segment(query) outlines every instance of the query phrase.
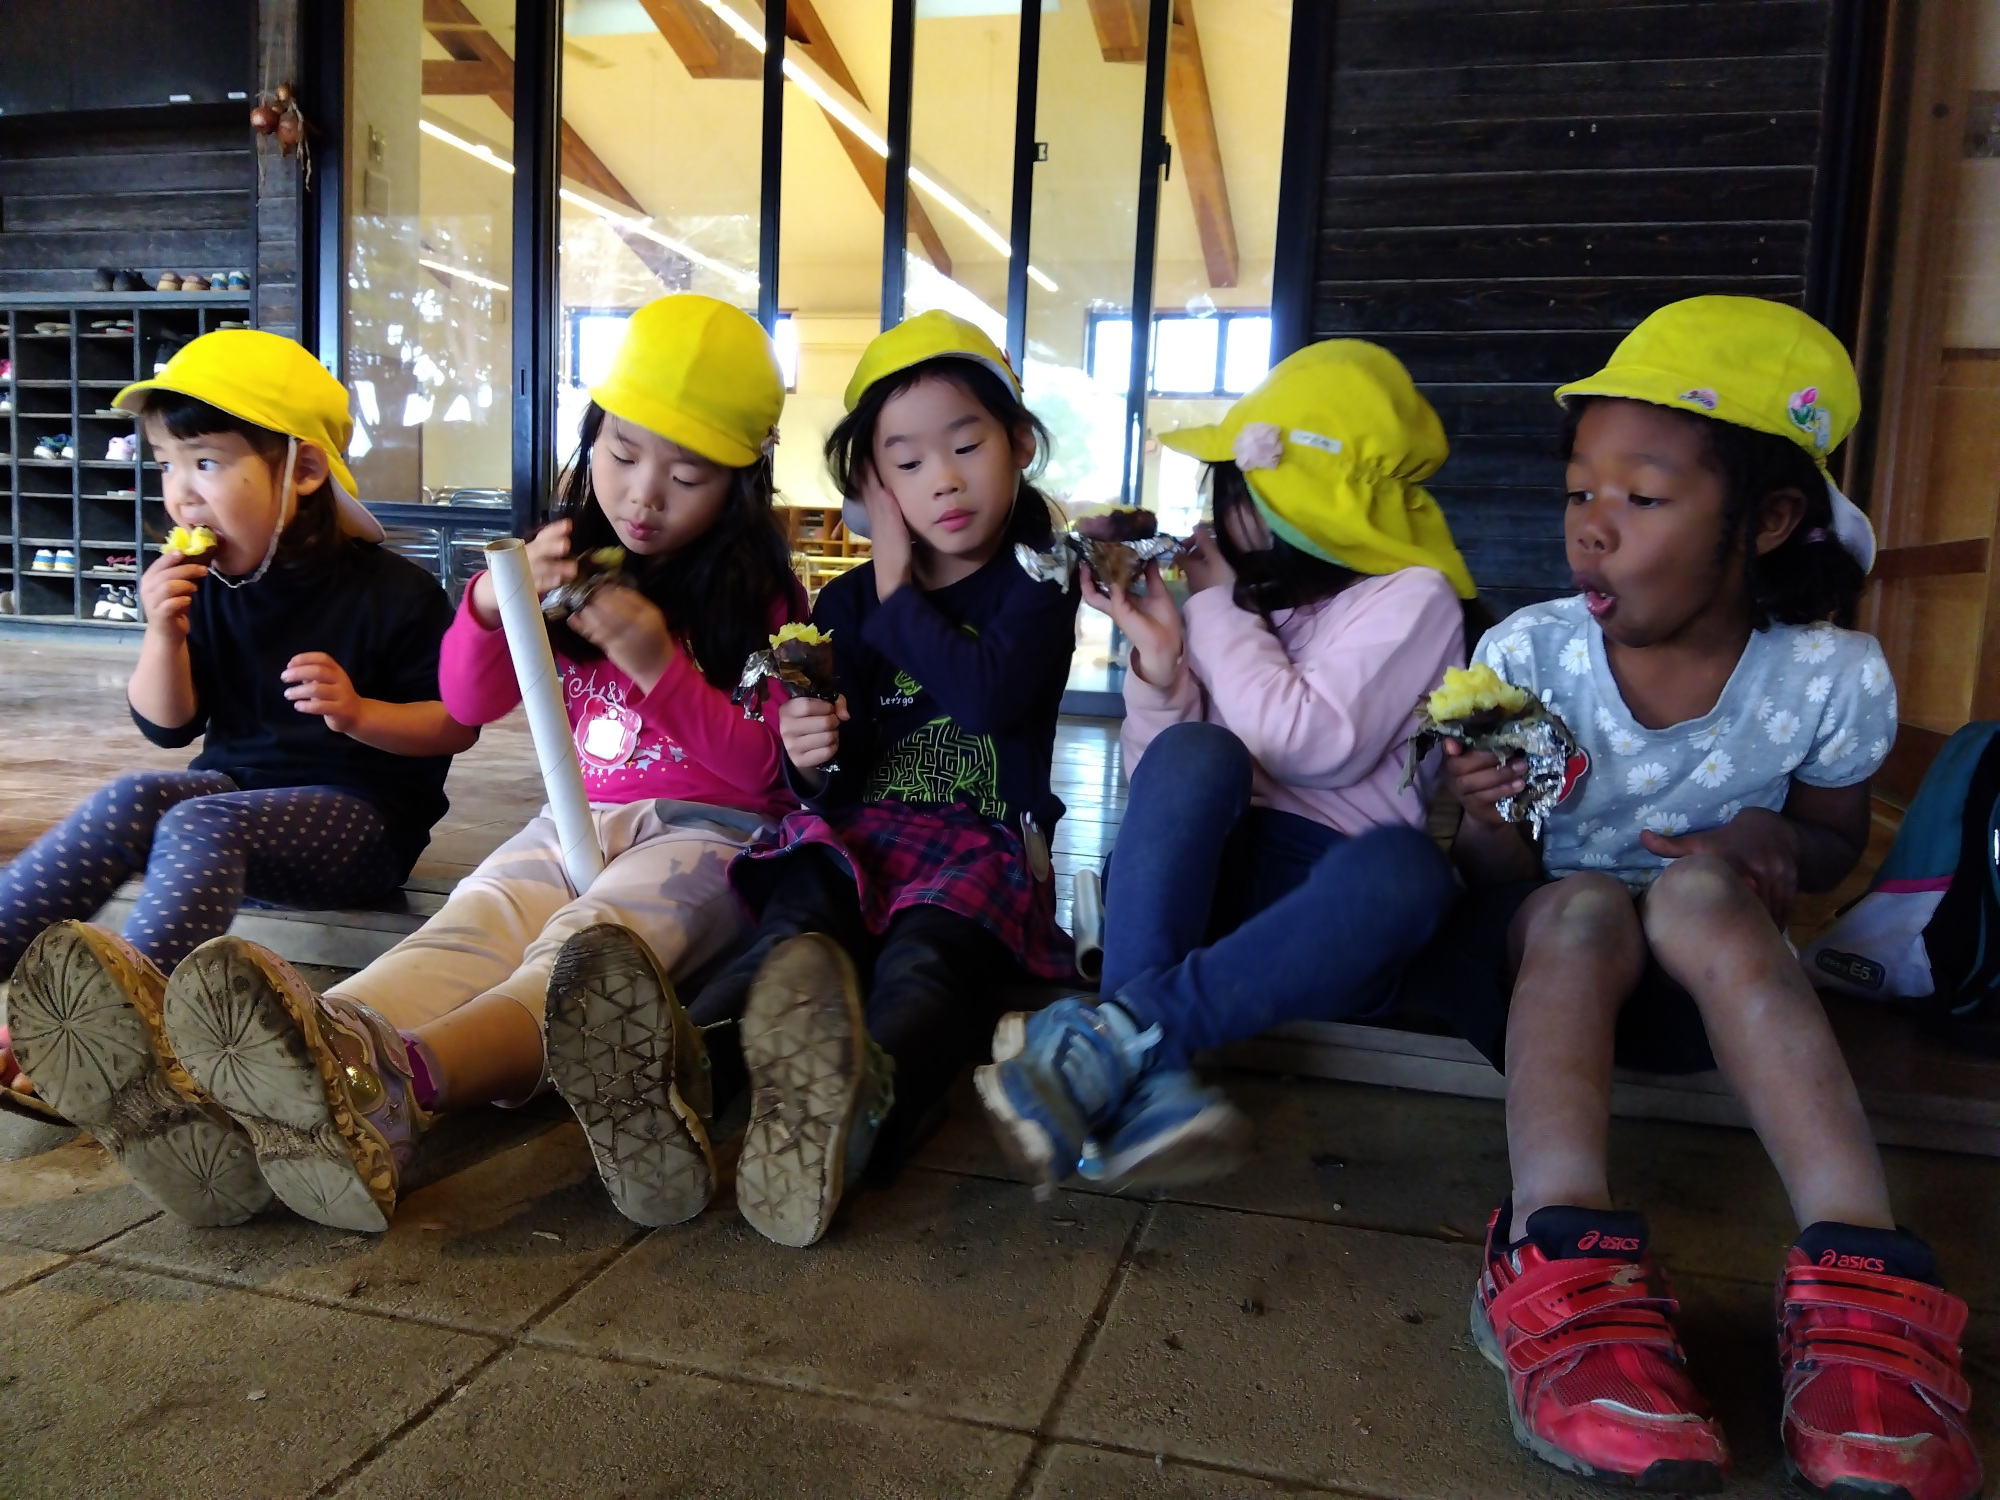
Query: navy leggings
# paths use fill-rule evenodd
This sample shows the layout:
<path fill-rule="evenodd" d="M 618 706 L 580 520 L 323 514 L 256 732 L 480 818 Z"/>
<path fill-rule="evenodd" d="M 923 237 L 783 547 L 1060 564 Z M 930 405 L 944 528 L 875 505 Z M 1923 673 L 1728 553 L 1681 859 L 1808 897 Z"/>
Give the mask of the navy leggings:
<path fill-rule="evenodd" d="M 246 895 L 285 906 L 334 907 L 379 902 L 396 893 L 405 870 L 375 806 L 345 789 L 324 786 L 245 791 L 219 772 L 136 772 L 104 786 L 0 872 L 0 978 L 9 975 L 32 940 L 57 920 L 90 918 L 133 872 L 145 870 L 144 886 L 123 929 L 124 937 L 165 971 L 200 944 L 225 932 Z"/>
<path fill-rule="evenodd" d="M 1449 861 L 1425 832 L 1403 825 L 1380 826 L 1350 837 L 1304 817 L 1250 805 L 1253 760 L 1243 742 L 1220 725 L 1194 722 L 1171 726 L 1152 740 L 1132 775 L 1130 799 L 1110 864 L 1107 886 L 1102 994 L 1119 1002 L 1143 1027 L 1159 1024 L 1165 1035 L 1158 1054 L 1166 1066 L 1185 1066 L 1189 1054 L 1257 1035 L 1286 1020 L 1339 1020 L 1367 1014 L 1388 1002 L 1402 969 L 1432 935 L 1455 894 Z"/>

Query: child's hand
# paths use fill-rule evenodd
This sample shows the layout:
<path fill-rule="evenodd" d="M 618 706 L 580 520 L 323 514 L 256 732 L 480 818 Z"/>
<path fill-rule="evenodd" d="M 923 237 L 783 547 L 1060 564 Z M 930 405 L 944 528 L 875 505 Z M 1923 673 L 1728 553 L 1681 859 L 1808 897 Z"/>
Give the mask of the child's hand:
<path fill-rule="evenodd" d="M 790 697 L 779 709 L 780 734 L 788 758 L 799 770 L 813 770 L 832 761 L 837 756 L 840 734 L 839 725 L 849 717 L 844 695 L 831 703 L 805 696 Z"/>
<path fill-rule="evenodd" d="M 1108 597 L 1099 591 L 1098 582 L 1087 562 L 1080 563 L 1083 601 L 1090 607 L 1108 615 L 1132 643 L 1131 668 L 1146 683 L 1163 690 L 1172 686 L 1184 649 L 1184 627 L 1178 607 L 1165 587 L 1157 560 L 1148 563 L 1146 572 L 1147 592 L 1142 596 L 1133 595 L 1120 585 L 1110 585 Z"/>
<path fill-rule="evenodd" d="M 365 702 L 356 691 L 347 673 L 331 656 L 320 652 L 307 652 L 293 656 L 280 678 L 290 685 L 284 693 L 299 712 L 322 717 L 329 729 L 341 734 L 350 734 L 363 718 Z"/>
<path fill-rule="evenodd" d="M 565 517 L 542 528 L 525 546 L 532 587 L 538 597 L 574 578 L 579 568 L 570 557 L 571 520 Z M 472 613 L 485 630 L 501 629 L 496 590 L 490 572 L 482 572 L 474 578 L 469 590 Z"/>
<path fill-rule="evenodd" d="M 673 642 L 662 611 L 639 591 L 614 583 L 597 590 L 583 608 L 569 616 L 569 624 L 576 633 L 605 652 L 607 658 L 647 693 L 666 672 L 673 655 Z"/>
<path fill-rule="evenodd" d="M 1787 925 L 1798 889 L 1798 831 L 1792 822 L 1777 811 L 1749 807 L 1724 826 L 1673 838 L 1647 830 L 1641 833 L 1641 844 L 1651 853 L 1673 860 L 1699 853 L 1712 854 L 1732 866 L 1759 897 L 1781 930 Z"/>
<path fill-rule="evenodd" d="M 1214 587 L 1234 587 L 1237 576 L 1233 568 L 1222 555 L 1211 527 L 1204 524 L 1196 527 L 1190 546 L 1181 554 L 1180 565 L 1187 578 L 1191 592 L 1198 592 Z"/>
<path fill-rule="evenodd" d="M 872 558 L 879 600 L 886 601 L 891 594 L 912 581 L 912 545 L 908 527 L 898 503 L 877 475 L 871 462 L 864 467 L 861 478 L 861 497 L 868 512 Z"/>
<path fill-rule="evenodd" d="M 1443 772 L 1449 789 L 1469 817 L 1489 827 L 1503 828 L 1512 826 L 1498 812 L 1497 803 L 1520 793 L 1526 786 L 1526 758 L 1517 756 L 1503 763 L 1493 752 L 1471 750 L 1458 740 L 1447 737 L 1443 742 Z"/>
<path fill-rule="evenodd" d="M 166 550 L 147 568 L 140 581 L 139 593 L 148 629 L 156 630 L 176 642 L 185 641 L 190 629 L 188 613 L 199 584 L 209 573 L 208 565 L 186 561 L 178 551 Z"/>

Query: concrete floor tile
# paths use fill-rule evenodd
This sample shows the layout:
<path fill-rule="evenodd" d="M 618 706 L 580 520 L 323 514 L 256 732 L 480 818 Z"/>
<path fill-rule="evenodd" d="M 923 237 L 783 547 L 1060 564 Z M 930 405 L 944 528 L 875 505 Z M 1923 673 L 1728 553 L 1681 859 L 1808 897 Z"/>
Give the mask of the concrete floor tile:
<path fill-rule="evenodd" d="M 0 1239 L 57 1251 L 79 1251 L 110 1238 L 161 1212 L 158 1208 L 134 1187 L 109 1152 L 85 1134 L 54 1150 L 0 1165 Z"/>
<path fill-rule="evenodd" d="M 1499 1379 L 1472 1346 L 1465 1320 L 1479 1252 L 1469 1246 L 1174 1205 L 1161 1205 L 1103 1330 L 1055 1422 L 1057 1435 L 1375 1494 L 1493 1500 L 1513 1496 L 1575 1495 L 1573 1481 L 1533 1461 L 1511 1441 Z"/>
<path fill-rule="evenodd" d="M 94 1265 L 72 1265 L 8 1297 L 0 1324 L 0 1369 L 6 1372 L 0 1408 L 0 1493 L 11 1498 L 143 1495 L 153 1500 L 184 1496 L 301 1496 L 332 1479 L 491 1352 L 488 1340 Z"/>
<path fill-rule="evenodd" d="M 336 1493 L 348 1500 L 538 1494 L 551 1496 L 856 1497 L 1006 1496 L 1028 1456 L 1032 1441 L 1018 1435 L 808 1395 L 586 1359 L 538 1348 L 513 1351 Z"/>
<path fill-rule="evenodd" d="M 911 1170 L 890 1189 L 857 1191 L 826 1241 L 802 1252 L 773 1245 L 748 1228 L 726 1197 L 691 1225 L 658 1231 L 532 1333 L 535 1341 L 719 1372 L 730 1372 L 942 1414 L 1026 1426 L 1040 1421 L 1097 1305 L 1141 1208 L 1112 1200 L 1065 1194 L 1046 1208 L 1012 1185 Z"/>
<path fill-rule="evenodd" d="M 574 1124 L 542 1133 L 404 1197 L 385 1235 L 373 1236 L 312 1225 L 280 1207 L 248 1224 L 224 1229 L 196 1229 L 164 1215 L 99 1248 L 98 1259 L 283 1291 L 320 1301 L 443 1322 L 476 1331 L 512 1332 L 595 1269 L 640 1231 L 616 1212 L 601 1188 L 580 1130 Z"/>
<path fill-rule="evenodd" d="M 1125 1500 L 1129 1497 L 1147 1497 L 1151 1500 L 1273 1500 L 1279 1496 L 1325 1495 L 1329 1492 L 1183 1464 L 1061 1443 L 1051 1450 L 1032 1492 L 1035 1500 Z"/>
<path fill-rule="evenodd" d="M 0 1292 L 8 1291 L 62 1263 L 67 1258 L 60 1254 L 51 1252 L 0 1247 Z"/>

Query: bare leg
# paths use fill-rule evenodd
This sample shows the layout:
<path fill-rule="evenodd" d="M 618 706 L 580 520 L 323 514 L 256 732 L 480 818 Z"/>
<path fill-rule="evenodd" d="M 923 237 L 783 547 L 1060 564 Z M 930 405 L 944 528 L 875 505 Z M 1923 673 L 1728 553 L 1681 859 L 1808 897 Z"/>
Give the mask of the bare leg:
<path fill-rule="evenodd" d="M 1800 1225 L 1825 1221 L 1892 1230 L 1894 1226 L 1881 1160 L 1850 1073 L 1821 1004 L 1758 898 L 1729 865 L 1712 855 L 1692 855 L 1674 862 L 1649 891 L 1642 906 L 1646 939 L 1660 965 L 1695 997 L 1716 1059 L 1780 1173 Z"/>
<path fill-rule="evenodd" d="M 438 1063 L 438 1108 L 460 1108 L 487 1102 L 525 1099 L 537 1089 L 543 1069 L 544 1047 L 540 1021 L 519 1003 L 505 994 L 487 993 L 412 1032 Z"/>
<path fill-rule="evenodd" d="M 1568 877 L 1541 889 L 1522 906 L 1509 937 L 1518 963 L 1506 1039 L 1506 1109 L 1516 1230 L 1537 1210 L 1548 1205 L 1611 1208 L 1606 1158 L 1615 1021 L 1619 1010 L 1643 970 L 1646 949 L 1638 915 L 1626 889 L 1609 875 L 1585 874 Z"/>

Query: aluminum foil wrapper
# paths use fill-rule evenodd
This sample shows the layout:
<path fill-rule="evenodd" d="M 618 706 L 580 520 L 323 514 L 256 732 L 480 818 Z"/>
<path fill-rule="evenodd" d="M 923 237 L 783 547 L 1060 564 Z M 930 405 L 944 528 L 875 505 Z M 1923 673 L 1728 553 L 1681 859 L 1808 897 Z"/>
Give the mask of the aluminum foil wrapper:
<path fill-rule="evenodd" d="M 1433 722 L 1421 700 L 1418 706 L 1419 729 L 1410 741 L 1399 789 L 1412 785 L 1420 763 L 1435 743 L 1449 736 L 1471 749 L 1491 752 L 1504 761 L 1520 756 L 1526 759 L 1526 786 L 1520 793 L 1495 805 L 1508 822 L 1528 824 L 1535 837 L 1540 837 L 1545 820 L 1562 795 L 1571 759 L 1578 753 L 1575 738 L 1561 718 L 1542 704 L 1532 703 L 1511 718 L 1495 710 L 1458 721 Z"/>
<path fill-rule="evenodd" d="M 745 708 L 745 717 L 761 721 L 763 701 L 768 691 L 768 679 L 776 678 L 796 695 L 831 702 L 838 698 L 838 686 L 831 673 L 829 659 L 827 673 L 823 676 L 809 670 L 805 664 L 788 658 L 778 649 L 765 649 L 753 653 L 747 660 L 737 686 L 732 692 L 731 703 Z"/>
<path fill-rule="evenodd" d="M 540 600 L 542 615 L 549 623 L 559 623 L 585 606 L 593 595 L 604 587 L 623 581 L 625 553 L 622 548 L 608 547 L 577 557 L 578 573 L 575 578 L 547 592 Z"/>
<path fill-rule="evenodd" d="M 1116 583 L 1129 588 L 1142 584 L 1146 568 L 1151 561 L 1168 559 L 1184 547 L 1182 539 L 1161 535 L 1128 541 L 1102 541 L 1062 531 L 1048 551 L 1037 551 L 1025 543 L 1016 543 L 1015 556 L 1031 579 L 1061 583 L 1067 590 L 1077 582 L 1079 560 L 1088 561 L 1099 582 L 1099 591 L 1108 593 L 1107 584 Z"/>

